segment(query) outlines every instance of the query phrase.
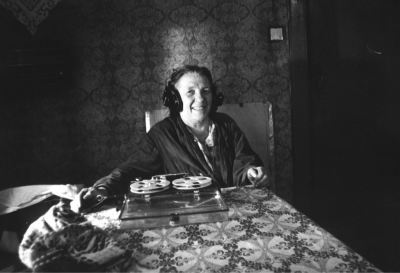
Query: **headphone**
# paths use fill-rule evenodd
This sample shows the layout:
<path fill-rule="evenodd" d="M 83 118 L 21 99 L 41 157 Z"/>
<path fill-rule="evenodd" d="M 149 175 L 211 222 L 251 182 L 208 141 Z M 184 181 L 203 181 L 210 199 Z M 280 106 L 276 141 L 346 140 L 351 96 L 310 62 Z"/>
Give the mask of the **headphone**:
<path fill-rule="evenodd" d="M 180 95 L 179 92 L 171 81 L 169 81 L 164 90 L 163 97 L 163 105 L 169 108 L 171 113 L 181 112 L 183 109 L 183 103 Z M 216 88 L 213 84 L 211 87 L 212 94 L 212 98 L 211 113 L 216 112 L 217 108 L 222 105 L 224 98 L 223 94 L 219 92 L 217 94 L 216 89 Z"/>

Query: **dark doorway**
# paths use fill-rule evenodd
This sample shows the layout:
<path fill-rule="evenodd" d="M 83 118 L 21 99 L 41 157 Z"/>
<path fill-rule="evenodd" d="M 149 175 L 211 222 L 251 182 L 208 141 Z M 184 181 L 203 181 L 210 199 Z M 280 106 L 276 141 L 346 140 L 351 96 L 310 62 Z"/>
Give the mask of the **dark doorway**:
<path fill-rule="evenodd" d="M 400 271 L 400 235 L 399 231 L 400 217 L 400 169 L 398 156 L 400 144 L 400 15 L 400 1 L 380 0 L 310 0 L 307 7 L 308 13 L 308 50 L 311 127 L 311 166 L 313 205 L 306 213 L 319 224 L 375 265 L 385 271 Z"/>

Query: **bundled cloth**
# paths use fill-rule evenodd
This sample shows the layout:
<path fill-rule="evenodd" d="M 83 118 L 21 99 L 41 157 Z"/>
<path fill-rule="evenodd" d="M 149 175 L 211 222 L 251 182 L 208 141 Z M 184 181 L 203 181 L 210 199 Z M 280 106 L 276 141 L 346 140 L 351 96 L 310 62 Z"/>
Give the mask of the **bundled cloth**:
<path fill-rule="evenodd" d="M 35 272 L 139 272 L 143 269 L 132 256 L 132 252 L 122 246 L 116 241 L 108 236 L 103 230 L 90 224 L 85 217 L 70 210 L 69 204 L 69 200 L 61 199 L 60 203 L 50 208 L 48 212 L 31 224 L 24 236 L 19 248 L 19 257 L 24 264 Z"/>

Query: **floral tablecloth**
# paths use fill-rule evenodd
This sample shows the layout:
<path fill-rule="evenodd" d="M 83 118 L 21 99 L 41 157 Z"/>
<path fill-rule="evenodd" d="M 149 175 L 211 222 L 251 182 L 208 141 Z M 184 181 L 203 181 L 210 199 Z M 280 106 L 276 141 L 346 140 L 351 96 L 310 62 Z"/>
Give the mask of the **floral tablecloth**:
<path fill-rule="evenodd" d="M 147 266 L 149 272 L 172 272 L 176 271 L 187 272 L 286 272 L 290 271 L 303 272 L 380 272 L 374 266 L 290 205 L 266 189 L 243 188 L 239 189 L 223 189 L 222 195 L 229 208 L 229 221 L 181 226 L 168 228 L 150 229 L 123 230 L 119 228 L 118 212 L 113 208 L 87 215 L 88 220 L 95 226 L 102 228 L 113 238 L 132 251 L 133 255 L 140 264 Z"/>

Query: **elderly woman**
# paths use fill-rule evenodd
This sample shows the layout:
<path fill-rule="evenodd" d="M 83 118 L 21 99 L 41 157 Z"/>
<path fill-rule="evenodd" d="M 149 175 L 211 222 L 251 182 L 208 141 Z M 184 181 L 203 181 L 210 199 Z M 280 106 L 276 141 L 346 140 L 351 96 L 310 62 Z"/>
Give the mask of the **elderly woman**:
<path fill-rule="evenodd" d="M 109 175 L 98 180 L 91 188 L 82 190 L 79 196 L 83 202 L 99 195 L 105 196 L 113 194 L 124 193 L 128 191 L 129 182 L 138 177 L 148 177 L 158 174 L 187 173 L 194 176 L 201 174 L 210 177 L 221 187 L 242 186 L 251 182 L 256 187 L 265 187 L 269 185 L 269 177 L 258 156 L 251 148 L 245 136 L 233 119 L 225 114 L 216 112 L 218 106 L 222 104 L 222 95 L 217 93 L 210 71 L 204 67 L 188 65 L 174 71 L 164 91 L 164 105 L 170 109 L 170 116 L 154 125 L 138 144 L 137 149 L 128 160 L 113 171 Z"/>

